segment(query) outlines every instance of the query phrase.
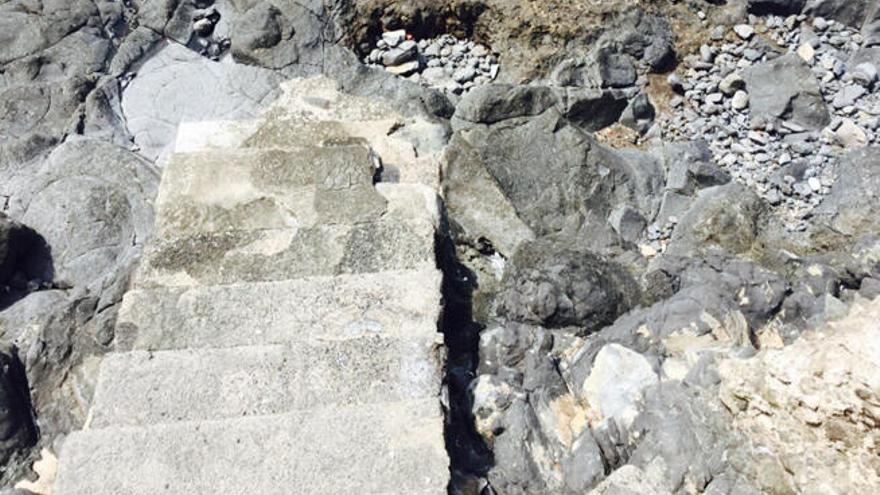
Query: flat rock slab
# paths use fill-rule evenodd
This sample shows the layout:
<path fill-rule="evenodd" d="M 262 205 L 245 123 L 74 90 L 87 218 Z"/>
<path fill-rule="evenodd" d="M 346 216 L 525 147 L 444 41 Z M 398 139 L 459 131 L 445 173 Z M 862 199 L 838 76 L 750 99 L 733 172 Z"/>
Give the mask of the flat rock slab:
<path fill-rule="evenodd" d="M 212 285 L 246 282 L 275 281 L 311 276 L 375 272 L 392 269 L 412 269 L 435 265 L 433 222 L 426 220 L 420 223 L 402 224 L 392 219 L 354 225 L 322 225 L 304 229 L 244 230 L 199 234 L 168 240 L 160 240 L 148 247 L 135 276 L 136 287 Z"/>
<path fill-rule="evenodd" d="M 346 340 L 310 341 L 287 345 L 165 351 L 159 352 L 138 351 L 111 354 L 103 361 L 91 411 L 91 427 L 131 426 L 276 414 L 331 405 L 342 406 L 439 397 L 441 374 L 432 333 L 437 324 L 429 324 L 427 331 L 417 332 L 422 339 L 384 338 L 376 335 Z"/>
<path fill-rule="evenodd" d="M 118 427 L 72 433 L 65 442 L 60 455 L 60 468 L 54 491 L 54 495 L 79 495 L 236 494 L 287 495 L 291 493 L 364 494 L 416 493 L 445 495 L 448 478 L 448 458 L 445 450 L 440 406 L 436 399 L 421 400 L 342 408 L 331 407 L 281 415 L 144 427 Z"/>
<path fill-rule="evenodd" d="M 245 65 L 213 62 L 176 43 L 169 43 L 140 67 L 135 78 L 124 90 L 122 98 L 122 109 L 126 117 L 127 125 L 143 155 L 152 160 L 156 159 L 172 148 L 178 123 L 187 120 L 212 120 L 227 119 L 231 120 L 253 118 L 274 99 L 279 96 L 279 78 L 272 71 Z"/>
<path fill-rule="evenodd" d="M 306 278 L 289 281 L 242 284 L 133 290 L 126 294 L 120 309 L 116 331 L 116 343 L 122 349 L 156 350 L 189 348 L 224 347 L 304 341 L 311 339 L 347 339 L 370 335 L 391 337 L 418 338 L 420 330 L 435 332 L 440 310 L 441 273 L 432 266 L 423 270 Z"/>

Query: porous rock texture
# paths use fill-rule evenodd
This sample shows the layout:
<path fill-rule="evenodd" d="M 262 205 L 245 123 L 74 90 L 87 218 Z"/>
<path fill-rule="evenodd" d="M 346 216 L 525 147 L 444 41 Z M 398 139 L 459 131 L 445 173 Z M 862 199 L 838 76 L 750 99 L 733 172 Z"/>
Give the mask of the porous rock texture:
<path fill-rule="evenodd" d="M 869 493 L 877 490 L 873 341 L 880 284 L 880 225 L 877 221 L 880 33 L 876 0 L 587 1 L 541 0 L 152 0 L 116 1 L 0 0 L 0 366 L 0 483 L 11 493 L 180 493 L 437 493 L 469 494 L 622 493 Z M 433 50 L 430 40 L 452 39 L 454 47 L 473 46 L 484 78 L 467 90 L 441 91 L 361 62 L 385 39 Z"/>

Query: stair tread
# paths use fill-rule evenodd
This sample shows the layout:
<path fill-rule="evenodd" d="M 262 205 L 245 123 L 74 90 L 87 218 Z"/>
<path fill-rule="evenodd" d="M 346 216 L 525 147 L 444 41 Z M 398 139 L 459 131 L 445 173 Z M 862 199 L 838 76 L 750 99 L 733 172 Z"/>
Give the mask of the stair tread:
<path fill-rule="evenodd" d="M 421 329 L 428 329 L 439 320 L 441 274 L 436 268 L 427 267 L 421 270 L 395 271 L 349 275 L 314 277 L 285 281 L 235 284 L 227 285 L 140 289 L 128 291 L 121 304 L 116 331 L 117 346 L 122 349 L 152 350 L 213 347 L 230 347 L 257 344 L 273 344 L 314 338 L 341 339 L 370 335 L 409 337 Z"/>
<path fill-rule="evenodd" d="M 53 493 L 57 495 L 154 495 L 159 493 L 215 494 L 220 493 L 286 495 L 291 493 L 370 494 L 417 493 L 445 493 L 448 476 L 448 459 L 444 446 L 442 413 L 436 398 L 379 404 L 301 411 L 279 415 L 134 427 L 116 427 L 75 432 L 66 439 L 60 454 L 60 468 Z"/>
<path fill-rule="evenodd" d="M 330 405 L 372 404 L 399 400 L 438 397 L 441 377 L 435 347 L 436 340 L 429 328 L 407 339 L 367 336 L 354 339 L 321 341 L 302 341 L 294 344 L 212 349 L 187 349 L 155 352 L 137 351 L 110 354 L 103 360 L 90 414 L 92 428 L 100 428 L 117 425 L 137 425 L 275 414 Z"/>

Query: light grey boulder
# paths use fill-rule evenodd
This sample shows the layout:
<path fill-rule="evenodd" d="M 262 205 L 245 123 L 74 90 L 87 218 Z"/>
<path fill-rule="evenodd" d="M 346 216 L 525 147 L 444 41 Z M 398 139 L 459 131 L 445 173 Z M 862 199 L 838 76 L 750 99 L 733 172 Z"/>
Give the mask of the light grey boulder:
<path fill-rule="evenodd" d="M 830 122 L 830 115 L 819 88 L 818 83 L 807 64 L 796 54 L 790 54 L 756 65 L 745 71 L 744 76 L 748 87 L 752 111 L 751 116 L 752 120 L 760 119 L 766 122 L 778 120 L 790 121 L 805 128 L 814 130 L 822 128 Z"/>
<path fill-rule="evenodd" d="M 55 278 L 82 289 L 97 293 L 111 284 L 114 276 L 129 269 L 152 231 L 153 215 L 152 203 L 158 182 L 158 173 L 152 164 L 128 151 L 110 144 L 88 139 L 73 139 L 57 147 L 34 175 L 17 177 L 14 182 L 17 193 L 11 197 L 9 213 L 41 235 L 50 246 Z"/>

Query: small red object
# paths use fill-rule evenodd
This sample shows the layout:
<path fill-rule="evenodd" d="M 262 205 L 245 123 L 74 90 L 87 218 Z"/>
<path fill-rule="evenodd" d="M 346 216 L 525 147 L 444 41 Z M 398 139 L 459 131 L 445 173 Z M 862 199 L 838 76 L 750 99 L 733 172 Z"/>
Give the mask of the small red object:
<path fill-rule="evenodd" d="M 405 36 L 406 40 L 413 40 L 413 35 L 409 33 L 408 32 Z"/>

